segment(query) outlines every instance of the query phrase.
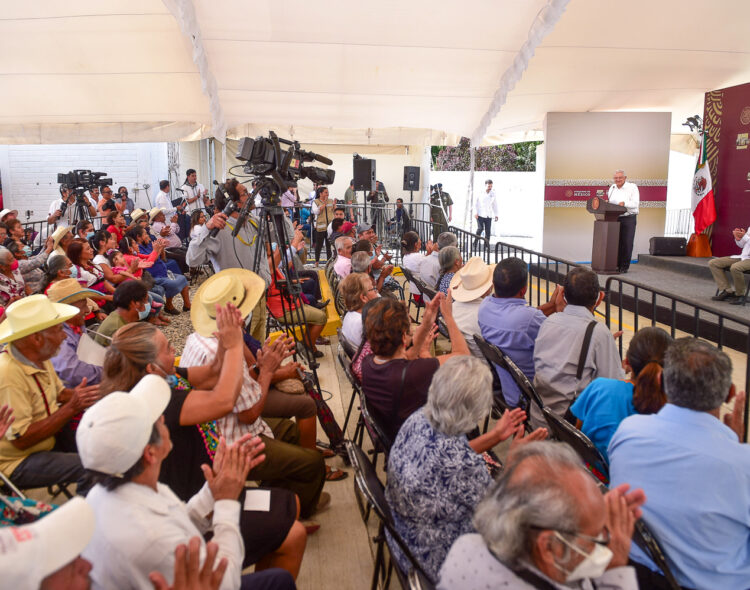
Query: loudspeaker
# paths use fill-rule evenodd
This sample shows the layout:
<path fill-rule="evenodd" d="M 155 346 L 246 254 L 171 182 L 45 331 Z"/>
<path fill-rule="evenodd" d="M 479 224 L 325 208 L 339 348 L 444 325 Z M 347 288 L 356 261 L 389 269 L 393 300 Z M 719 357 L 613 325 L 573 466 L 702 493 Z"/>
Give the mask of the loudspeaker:
<path fill-rule="evenodd" d="M 419 191 L 420 175 L 420 167 L 416 166 L 404 166 L 404 174 L 403 191 Z"/>
<path fill-rule="evenodd" d="M 376 174 L 376 161 L 373 159 L 355 159 L 353 162 L 354 191 L 370 191 L 375 190 Z"/>
<path fill-rule="evenodd" d="M 686 256 L 686 238 L 670 237 L 651 237 L 649 243 L 649 254 L 659 256 Z"/>

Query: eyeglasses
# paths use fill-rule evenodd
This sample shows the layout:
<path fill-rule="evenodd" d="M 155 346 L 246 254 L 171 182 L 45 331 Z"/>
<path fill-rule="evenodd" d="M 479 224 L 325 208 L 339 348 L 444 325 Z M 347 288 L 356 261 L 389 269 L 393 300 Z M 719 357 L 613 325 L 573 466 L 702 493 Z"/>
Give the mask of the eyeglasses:
<path fill-rule="evenodd" d="M 590 542 L 605 546 L 609 545 L 611 538 L 610 532 L 606 526 L 598 536 L 594 537 L 577 532 L 565 530 L 553 529 L 532 525 L 530 525 L 530 528 L 541 531 L 546 530 L 554 530 L 557 534 L 574 536 Z"/>

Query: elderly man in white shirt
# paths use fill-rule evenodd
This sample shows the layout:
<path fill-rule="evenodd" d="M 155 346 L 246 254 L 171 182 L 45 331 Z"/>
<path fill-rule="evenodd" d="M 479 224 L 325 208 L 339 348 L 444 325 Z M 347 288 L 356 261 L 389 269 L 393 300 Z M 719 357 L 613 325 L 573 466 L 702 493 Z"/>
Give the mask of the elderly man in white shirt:
<path fill-rule="evenodd" d="M 170 188 L 170 183 L 166 180 L 162 180 L 159 185 L 161 189 L 154 199 L 155 207 L 162 208 L 167 218 L 171 218 L 176 213 L 181 213 L 184 208 L 184 204 L 180 204 L 177 208 L 173 205 L 169 194 Z"/>
<path fill-rule="evenodd" d="M 626 273 L 630 265 L 637 220 L 637 215 L 639 211 L 639 189 L 634 183 L 626 182 L 627 177 L 624 170 L 616 170 L 613 177 L 614 184 L 609 187 L 607 195 L 608 201 L 627 208 L 626 212 L 619 216 L 620 228 L 618 254 L 618 272 Z"/>
<path fill-rule="evenodd" d="M 206 546 L 202 536 L 212 530 L 214 543 L 218 544 L 218 557 L 228 559 L 228 566 L 220 586 L 221 590 L 236 590 L 243 584 L 242 567 L 245 546 L 239 528 L 240 505 L 238 499 L 243 490 L 248 471 L 263 461 L 263 445 L 258 438 L 248 436 L 229 447 L 221 440 L 212 468 L 204 467 L 207 483 L 186 505 L 168 487 L 158 481 L 161 465 L 173 446 L 162 415 L 170 400 L 170 388 L 162 377 L 147 375 L 129 392 L 114 392 L 90 408 L 83 416 L 75 437 L 83 465 L 97 481 L 86 500 L 95 512 L 96 526 L 93 538 L 83 554 L 94 566 L 91 574 L 93 589 L 137 588 L 144 590 L 153 588 L 148 575 L 155 571 L 172 581 L 176 546 L 194 537 L 200 538 L 201 561 L 205 560 Z M 290 574 L 283 570 L 266 570 L 280 583 L 273 588 L 295 588 Z M 253 574 L 252 582 L 268 579 L 269 574 Z"/>
<path fill-rule="evenodd" d="M 634 568 L 627 564 L 635 520 L 640 517 L 646 497 L 641 488 L 630 492 L 626 483 L 603 495 L 575 452 L 566 443 L 546 442 L 528 442 L 513 453 L 513 458 L 477 508 L 473 520 L 477 533 L 463 535 L 454 542 L 440 570 L 438 589 L 482 590 L 486 588 L 511 588 L 519 590 L 547 589 L 558 590 L 579 589 L 636 590 L 639 586 Z"/>
<path fill-rule="evenodd" d="M 735 228 L 732 233 L 738 247 L 742 248 L 741 254 L 711 259 L 708 264 L 710 270 L 719 290 L 718 294 L 711 298 L 716 301 L 728 301 L 736 306 L 744 304 L 745 287 L 744 273 L 750 270 L 750 233 L 744 228 Z M 728 268 L 732 278 L 733 285 L 729 284 L 725 272 Z"/>
<path fill-rule="evenodd" d="M 495 221 L 498 221 L 498 206 L 495 192 L 493 188 L 493 182 L 490 178 L 485 181 L 486 188 L 485 193 L 480 193 L 477 197 L 474 205 L 475 209 L 475 217 L 478 223 L 477 235 L 481 236 L 484 231 L 484 236 L 488 241 L 491 236 L 491 224 L 493 216 Z"/>

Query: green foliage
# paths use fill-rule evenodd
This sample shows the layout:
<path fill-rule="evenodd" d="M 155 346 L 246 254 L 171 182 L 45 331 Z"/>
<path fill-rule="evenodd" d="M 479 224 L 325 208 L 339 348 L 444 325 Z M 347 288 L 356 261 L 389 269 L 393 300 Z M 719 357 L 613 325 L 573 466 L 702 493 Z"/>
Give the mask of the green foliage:
<path fill-rule="evenodd" d="M 477 148 L 475 154 L 475 171 L 534 171 L 536 166 L 536 148 L 543 142 L 537 141 Z M 431 150 L 432 160 L 432 169 L 438 171 L 468 171 L 470 167 L 470 142 L 468 138 L 462 138 L 458 146 L 432 146 Z"/>

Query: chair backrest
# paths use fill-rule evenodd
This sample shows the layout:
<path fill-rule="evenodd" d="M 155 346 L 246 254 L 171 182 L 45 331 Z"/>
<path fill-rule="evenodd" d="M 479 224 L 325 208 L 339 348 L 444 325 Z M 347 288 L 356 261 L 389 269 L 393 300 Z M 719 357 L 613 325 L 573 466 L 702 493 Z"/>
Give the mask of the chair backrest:
<path fill-rule="evenodd" d="M 495 378 L 495 383 L 500 392 L 502 392 L 502 382 L 498 367 L 507 370 L 503 356 L 499 348 L 490 343 L 479 334 L 474 334 L 473 337 L 475 342 L 490 366 Z M 528 416 L 529 412 L 530 400 L 521 390 L 521 395 L 517 407 L 524 409 Z M 503 394 L 503 400 L 505 407 L 512 407 Z"/>
<path fill-rule="evenodd" d="M 415 282 L 415 277 L 411 270 L 402 265 L 400 268 L 405 278 L 410 282 Z"/>
<path fill-rule="evenodd" d="M 357 348 L 354 344 L 345 337 L 340 327 L 339 329 L 338 327 L 337 332 L 338 339 L 348 358 L 351 360 L 356 352 Z"/>
<path fill-rule="evenodd" d="M 541 410 L 549 427 L 551 435 L 555 438 L 570 445 L 579 455 L 584 462 L 588 464 L 592 471 L 598 478 L 606 483 L 609 481 L 608 463 L 588 437 L 565 420 L 556 415 L 547 406 Z"/>
<path fill-rule="evenodd" d="M 654 563 L 661 571 L 665 578 L 667 583 L 672 590 L 680 590 L 681 588 L 676 579 L 666 559 L 666 556 L 662 548 L 645 521 L 641 518 L 635 522 L 635 528 L 633 536 L 633 541 L 645 552 L 649 555 Z"/>
<path fill-rule="evenodd" d="M 360 383 L 354 374 L 351 368 L 351 361 L 340 342 L 340 344 L 337 350 L 337 358 L 346 376 L 353 388 L 358 390 L 360 387 Z"/>
<path fill-rule="evenodd" d="M 360 397 L 360 408 L 361 414 L 370 433 L 375 435 L 374 445 L 382 447 L 387 459 L 394 442 L 384 429 L 377 418 L 373 414 L 368 404 L 364 391 Z"/>
<path fill-rule="evenodd" d="M 537 405 L 538 409 L 543 409 L 545 405 L 541 397 L 533 386 L 531 382 L 528 378 L 508 355 L 498 348 L 504 363 L 504 367 L 509 373 L 519 387 L 522 395 Z"/>
<path fill-rule="evenodd" d="M 437 295 L 438 290 L 429 286 L 419 277 L 415 277 L 414 281 L 421 293 L 423 293 L 427 298 L 432 299 Z"/>
<path fill-rule="evenodd" d="M 347 439 L 345 444 L 352 466 L 355 470 L 354 475 L 355 484 L 367 501 L 373 508 L 378 517 L 390 534 L 392 539 L 396 543 L 413 570 L 417 570 L 424 579 L 432 583 L 431 578 L 427 575 L 414 557 L 411 551 L 395 528 L 391 511 L 386 499 L 384 487 L 371 463 L 362 448 Z M 405 579 L 409 572 L 402 572 L 402 575 Z M 395 567 L 399 567 L 398 562 L 394 561 Z"/>

